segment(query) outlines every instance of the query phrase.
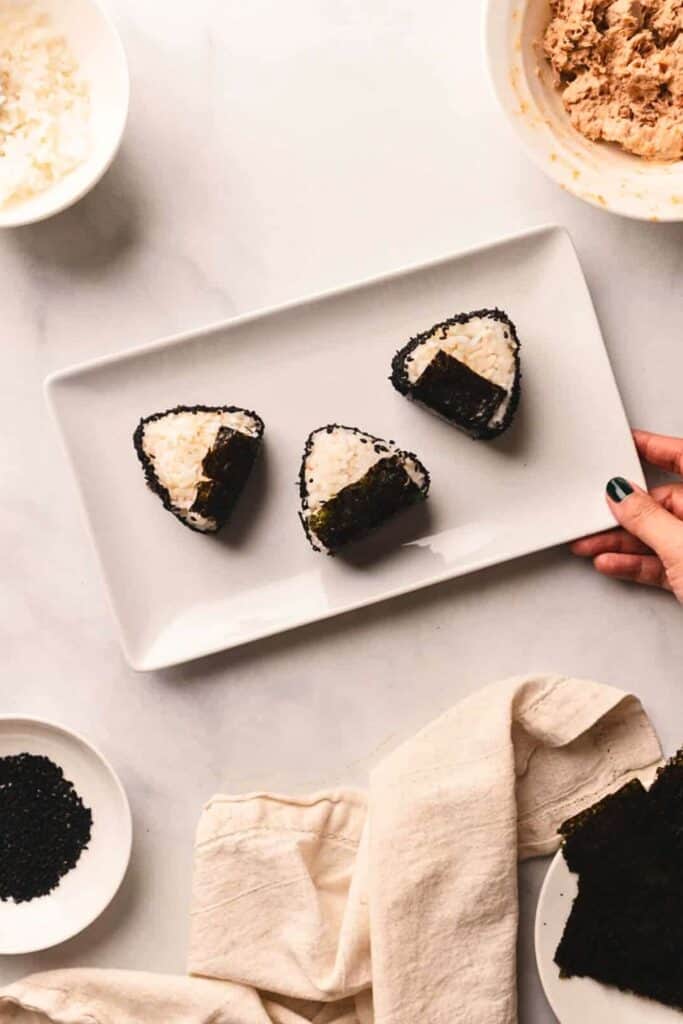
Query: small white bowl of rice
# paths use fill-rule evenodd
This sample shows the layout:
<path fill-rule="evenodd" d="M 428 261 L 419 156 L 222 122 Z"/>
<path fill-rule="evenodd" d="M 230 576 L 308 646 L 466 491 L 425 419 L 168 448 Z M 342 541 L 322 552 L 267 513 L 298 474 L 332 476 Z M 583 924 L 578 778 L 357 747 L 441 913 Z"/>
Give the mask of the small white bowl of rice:
<path fill-rule="evenodd" d="M 594 141 L 575 127 L 563 101 L 562 91 L 544 50 L 544 37 L 554 13 L 550 0 L 487 0 L 484 23 L 484 41 L 490 77 L 499 103 L 527 153 L 544 172 L 566 190 L 597 207 L 637 219 L 672 221 L 683 220 L 683 160 L 646 159 L 611 141 Z M 649 0 L 647 5 L 635 0 L 614 0 L 599 6 L 605 32 L 618 30 L 617 19 L 634 15 L 642 19 L 642 12 L 653 8 L 656 0 Z M 593 6 L 563 1 L 562 9 L 579 18 L 582 11 L 593 12 Z M 567 34 L 560 57 L 572 47 L 572 37 Z M 640 28 L 634 24 L 629 30 L 631 40 Z M 670 49 L 675 53 L 680 44 L 678 40 Z M 569 31 L 580 32 L 573 23 Z M 627 106 L 625 118 L 633 116 Z M 619 117 L 611 119 L 620 128 Z M 657 0 L 658 5 L 664 9 L 664 0 Z M 653 49 L 652 60 L 658 56 Z"/>
<path fill-rule="evenodd" d="M 77 202 L 98 182 L 113 160 L 121 141 L 127 117 L 130 85 L 126 58 L 118 33 L 97 0 L 0 0 L 0 227 L 17 227 L 49 218 Z"/>

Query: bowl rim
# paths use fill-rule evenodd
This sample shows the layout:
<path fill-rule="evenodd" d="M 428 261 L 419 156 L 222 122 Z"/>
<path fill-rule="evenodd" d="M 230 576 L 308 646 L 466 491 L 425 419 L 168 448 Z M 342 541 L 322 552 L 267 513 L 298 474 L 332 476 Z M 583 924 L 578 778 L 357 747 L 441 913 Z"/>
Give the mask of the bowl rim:
<path fill-rule="evenodd" d="M 127 55 L 120 34 L 112 17 L 100 0 L 83 0 L 98 12 L 106 27 L 121 68 L 123 85 L 120 123 L 117 131 L 113 137 L 106 158 L 94 167 L 92 175 L 85 180 L 81 186 L 53 204 L 46 204 L 45 208 L 39 212 L 22 214 L 22 210 L 29 200 L 21 201 L 5 210 L 0 207 L 0 230 L 22 227 L 42 222 L 63 212 L 77 203 L 96 186 L 110 168 L 121 146 L 129 115 L 131 87 L 130 70 Z M 40 195 L 48 197 L 52 186 L 48 186 Z"/>
<path fill-rule="evenodd" d="M 609 205 L 605 206 L 596 195 L 579 191 L 572 183 L 561 180 L 552 163 L 543 159 L 538 150 L 530 144 L 524 133 L 519 129 L 507 105 L 494 69 L 492 40 L 495 32 L 494 19 L 501 16 L 501 0 L 484 0 L 480 25 L 484 61 L 490 88 L 499 109 L 515 137 L 528 157 L 548 178 L 565 191 L 602 212 L 615 214 L 633 220 L 668 223 L 683 221 L 683 202 L 678 210 L 671 204 L 663 205 L 656 216 L 644 209 L 640 212 L 632 206 L 624 204 L 617 195 L 611 199 Z M 531 0 L 518 0 L 519 11 L 526 11 Z M 596 147 L 601 143 L 591 143 Z"/>

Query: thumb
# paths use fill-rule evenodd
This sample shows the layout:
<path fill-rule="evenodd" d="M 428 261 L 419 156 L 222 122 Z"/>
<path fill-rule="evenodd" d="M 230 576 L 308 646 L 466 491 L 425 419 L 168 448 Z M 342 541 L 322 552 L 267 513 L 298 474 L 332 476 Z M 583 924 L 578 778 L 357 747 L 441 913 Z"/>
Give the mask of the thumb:
<path fill-rule="evenodd" d="M 683 560 L 683 523 L 666 510 L 645 491 L 621 477 L 615 477 L 609 481 L 606 488 L 609 505 L 617 521 L 631 534 L 640 540 L 658 554 L 666 569 Z"/>

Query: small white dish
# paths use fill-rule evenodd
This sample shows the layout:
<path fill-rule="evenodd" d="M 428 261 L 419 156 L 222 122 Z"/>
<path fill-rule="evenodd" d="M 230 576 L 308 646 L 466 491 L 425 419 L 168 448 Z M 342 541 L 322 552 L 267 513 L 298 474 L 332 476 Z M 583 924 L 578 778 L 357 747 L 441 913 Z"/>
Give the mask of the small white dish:
<path fill-rule="evenodd" d="M 101 179 L 113 160 L 120 146 L 127 118 L 129 99 L 129 74 L 125 53 L 116 28 L 97 0 L 41 0 L 41 6 L 49 16 L 56 29 L 64 34 L 80 66 L 80 73 L 89 82 L 91 108 L 90 121 L 91 139 L 90 154 L 84 163 L 40 193 L 0 208 L 0 228 L 21 226 L 40 221 L 59 213 L 79 200 Z"/>
<path fill-rule="evenodd" d="M 616 473 L 644 481 L 582 271 L 568 234 L 561 228 L 543 228 L 438 261 L 267 312 L 246 316 L 58 373 L 47 381 L 47 395 L 73 467 L 129 663 L 138 670 L 158 669 L 369 604 L 608 527 L 613 522 L 603 496 L 606 481 Z M 516 423 L 498 442 L 475 442 L 397 393 L 387 380 L 393 354 L 413 335 L 458 312 L 499 305 L 518 326 L 522 347 L 522 397 Z M 264 450 L 230 524 L 216 537 L 197 535 L 181 525 L 146 487 L 131 438 L 140 417 L 179 404 L 234 404 L 254 410 L 266 421 Z M 297 476 L 307 433 L 332 421 L 358 427 L 415 452 L 433 475 L 429 500 L 376 532 L 346 557 L 329 558 L 311 550 L 299 522 Z"/>
<path fill-rule="evenodd" d="M 540 893 L 535 920 L 535 948 L 538 970 L 545 994 L 552 1009 L 560 1024 L 595 1024 L 612 1021 L 616 1024 L 680 1024 L 682 1017 L 680 1012 L 656 1002 L 603 985 L 589 978 L 562 978 L 553 958 L 563 933 L 577 890 L 577 878 L 569 870 L 560 850 L 551 863 Z"/>
<path fill-rule="evenodd" d="M 574 129 L 551 77 L 551 72 L 540 45 L 551 16 L 549 0 L 486 0 L 484 26 L 484 42 L 490 78 L 500 106 L 527 153 L 546 174 L 566 190 L 598 207 L 637 219 L 676 221 L 683 219 L 683 161 L 672 163 L 650 162 L 629 154 L 616 145 L 590 141 Z"/>
<path fill-rule="evenodd" d="M 66 874 L 51 893 L 24 903 L 0 902 L 0 955 L 23 954 L 45 949 L 67 940 L 91 924 L 104 910 L 117 892 L 127 869 L 132 847 L 132 821 L 127 797 L 114 770 L 101 754 L 80 736 L 56 724 L 31 717 L 4 715 L 0 717 L 0 757 L 28 753 L 47 756 L 63 769 L 65 778 L 71 781 L 86 806 L 91 809 L 93 818 L 91 841 L 72 870 Z"/>

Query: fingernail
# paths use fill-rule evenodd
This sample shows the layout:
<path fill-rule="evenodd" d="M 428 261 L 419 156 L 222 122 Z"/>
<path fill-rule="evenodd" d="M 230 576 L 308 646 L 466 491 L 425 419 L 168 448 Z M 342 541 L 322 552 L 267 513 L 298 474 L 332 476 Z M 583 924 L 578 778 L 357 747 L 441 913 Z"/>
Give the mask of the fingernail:
<path fill-rule="evenodd" d="M 617 503 L 622 501 L 628 496 L 633 493 L 633 487 L 624 477 L 614 477 L 607 483 L 606 488 L 607 493 L 611 500 Z"/>

